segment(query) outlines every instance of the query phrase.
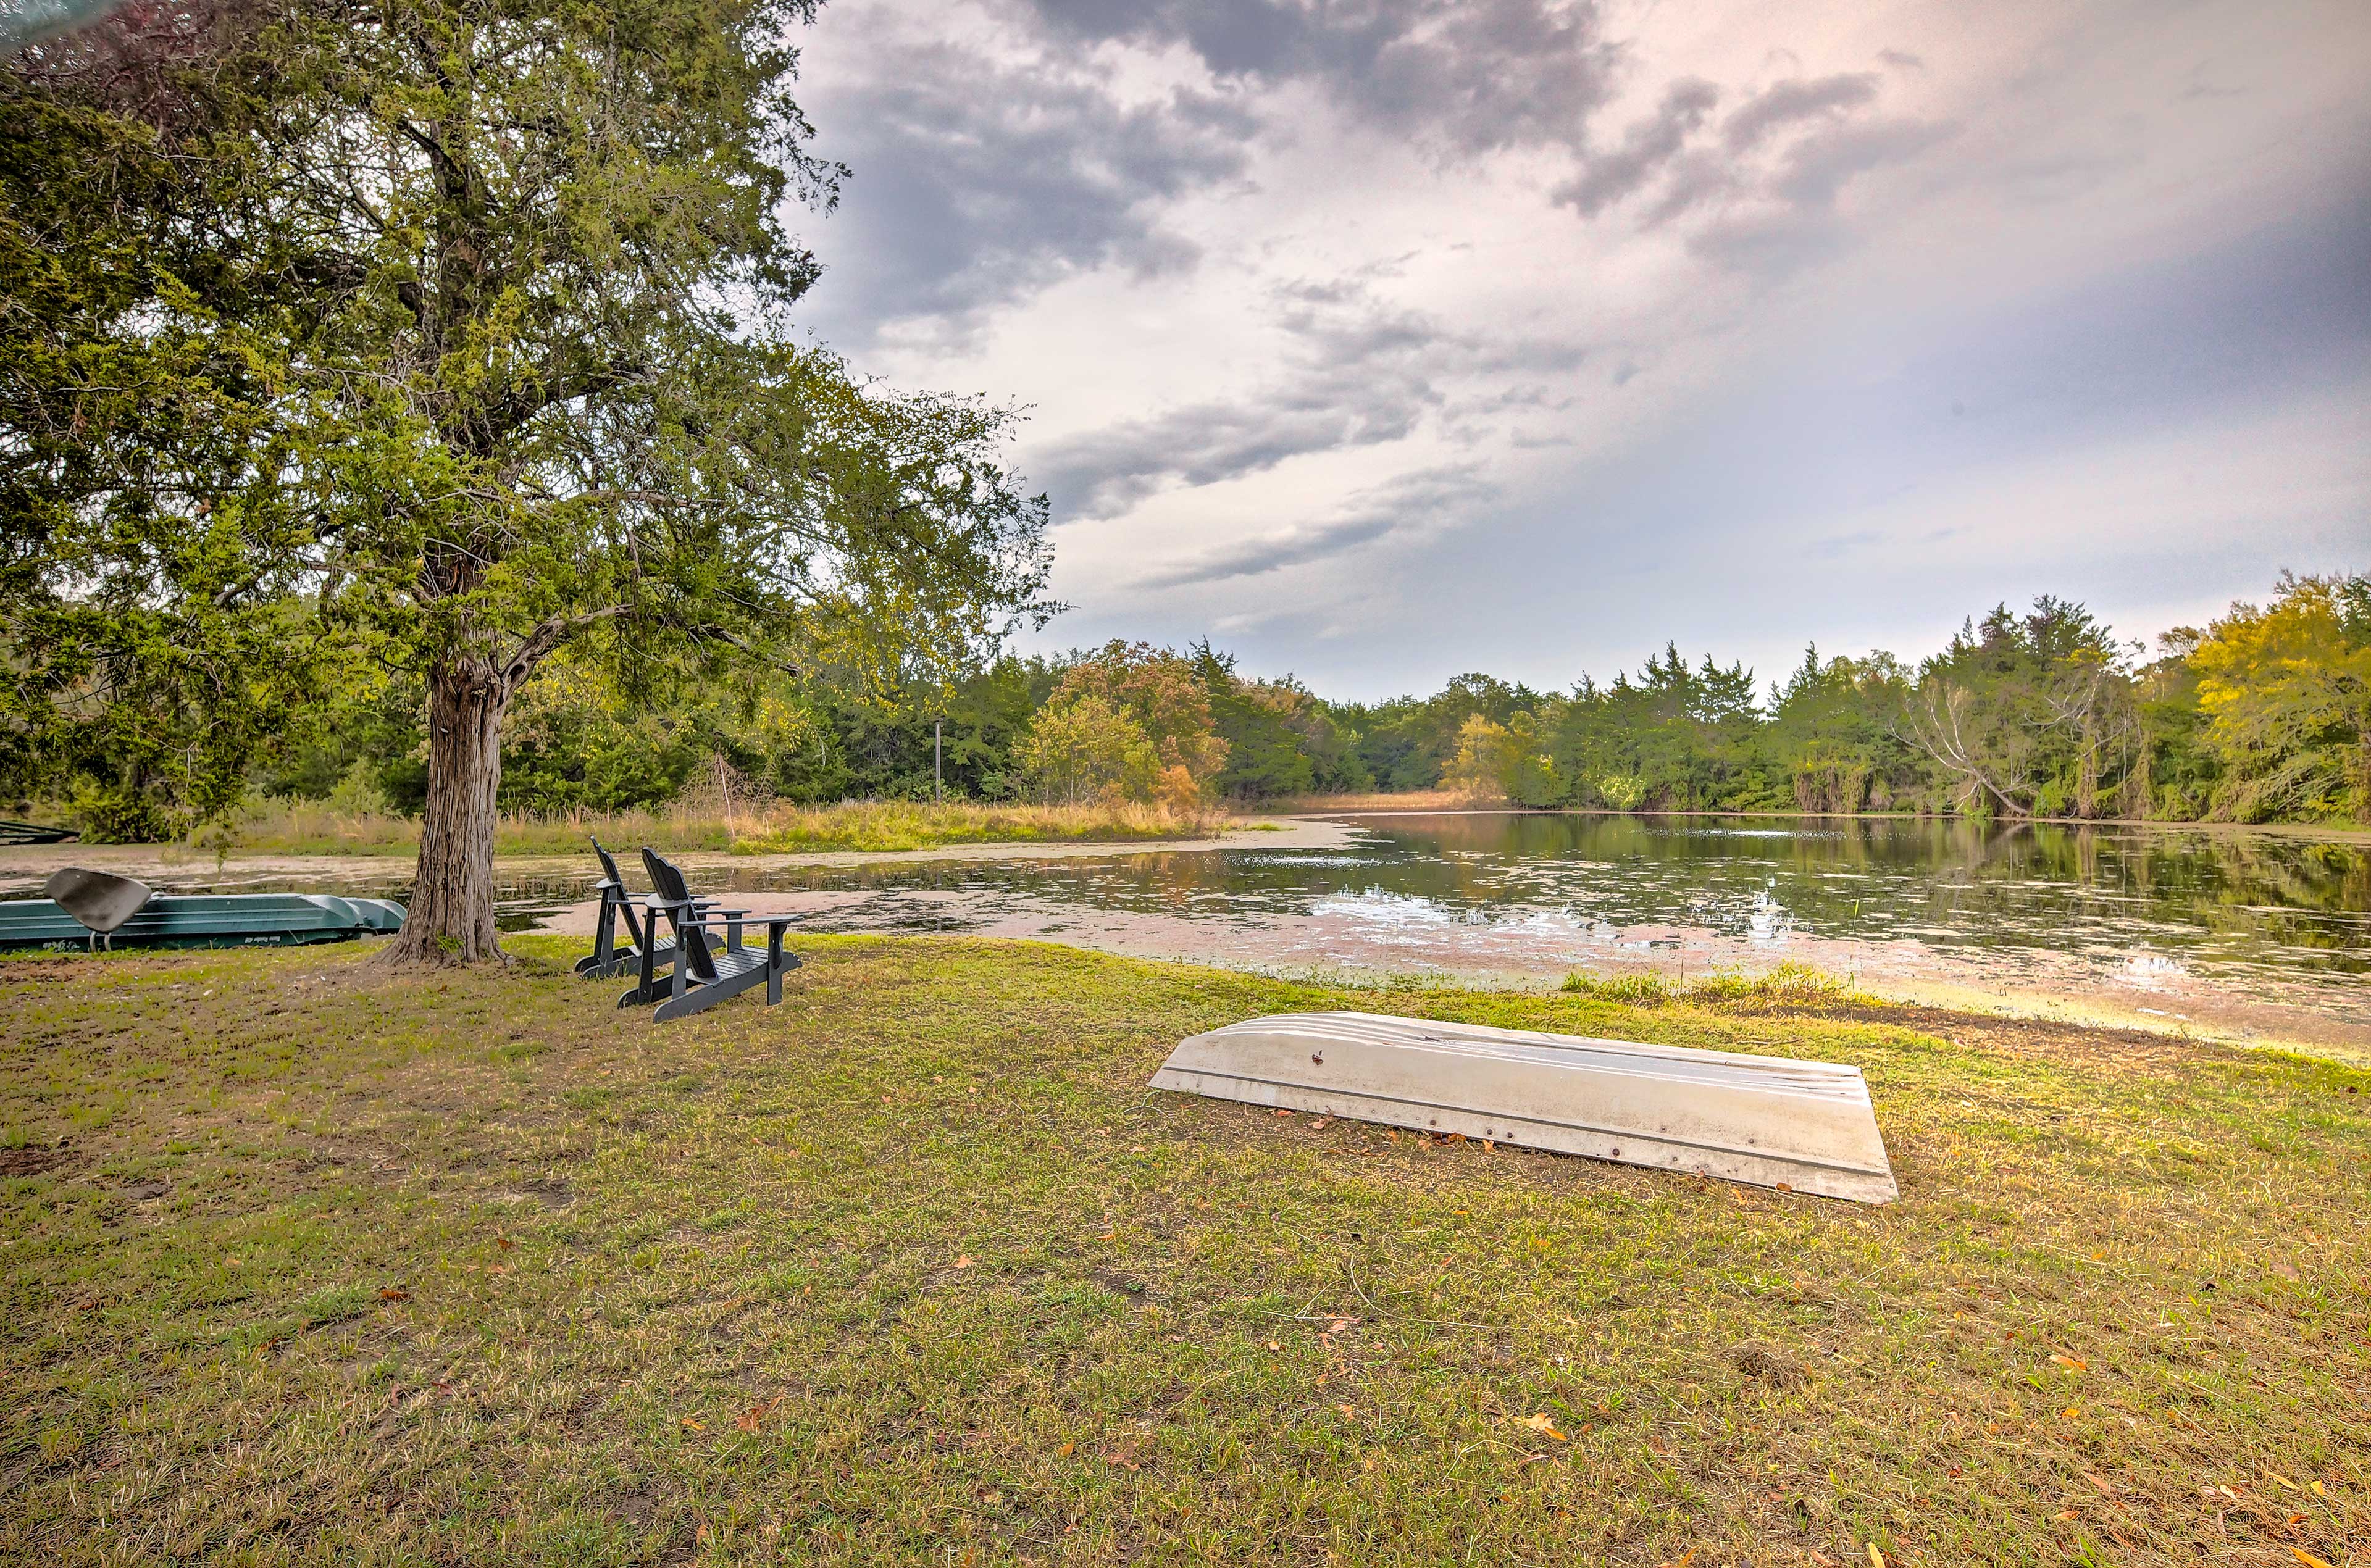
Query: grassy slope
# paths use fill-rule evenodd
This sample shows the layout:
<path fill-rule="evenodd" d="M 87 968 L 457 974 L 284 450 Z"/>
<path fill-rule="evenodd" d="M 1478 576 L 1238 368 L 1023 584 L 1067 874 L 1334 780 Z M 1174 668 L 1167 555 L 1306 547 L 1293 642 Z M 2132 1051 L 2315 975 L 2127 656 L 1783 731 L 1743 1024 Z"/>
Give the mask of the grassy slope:
<path fill-rule="evenodd" d="M 2371 1537 L 2371 1077 L 2337 1065 L 1949 1017 L 1826 1020 L 1556 997 L 1401 992 L 1393 1010 L 1853 1060 L 1868 1069 L 1905 1197 L 1875 1210 L 1566 1159 L 1445 1145 L 1146 1091 L 1142 1081 L 1177 1035 L 1248 1013 L 1378 998 L 1033 945 L 818 940 L 781 1009 L 741 1001 L 663 1031 L 559 973 L 564 946 L 522 940 L 526 974 L 387 981 L 352 951 L 0 963 L 0 1560 L 1103 1562 L 1128 1558 L 1758 1563 L 2034 1562 L 2343 1563 Z"/>

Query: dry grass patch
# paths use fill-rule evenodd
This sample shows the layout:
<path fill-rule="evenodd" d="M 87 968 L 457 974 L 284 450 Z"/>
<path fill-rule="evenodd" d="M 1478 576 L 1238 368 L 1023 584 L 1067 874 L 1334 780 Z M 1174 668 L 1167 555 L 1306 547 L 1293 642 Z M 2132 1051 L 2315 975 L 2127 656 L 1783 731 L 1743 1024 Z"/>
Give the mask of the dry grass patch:
<path fill-rule="evenodd" d="M 1868 1072 L 1904 1196 L 1880 1210 L 1151 1092 L 1142 1083 L 1179 1035 L 1257 1012 L 1372 1002 L 1324 987 L 1019 943 L 815 939 L 782 1008 L 733 1004 L 663 1030 L 562 973 L 563 944 L 524 940 L 521 971 L 387 980 L 345 950 L 0 963 L 0 1147 L 58 1156 L 1 1175 L 0 1559 L 60 1562 L 1475 1561 L 1739 1563 L 2022 1562 L 2346 1564 L 2371 1533 L 2371 1077 L 2331 1062 L 2165 1043 L 2130 1058 L 1996 1038 L 1999 1020 L 1836 1018 L 1663 997 L 1643 1009 L 1589 996 L 1405 992 L 1393 1006 L 1424 1016 L 1854 1061 Z"/>
<path fill-rule="evenodd" d="M 1128 842 L 1191 837 L 1223 831 L 1232 820 L 1219 813 L 1180 814 L 1161 805 L 1129 802 L 1073 806 L 1010 803 L 850 801 L 824 806 L 777 804 L 729 813 L 716 806 L 542 814 L 504 813 L 497 823 L 495 849 L 502 856 L 581 854 L 589 832 L 615 844 L 647 844 L 666 852 L 775 853 L 811 851 L 894 852 L 966 843 Z M 379 810 L 342 808 L 331 801 L 274 798 L 250 801 L 231 820 L 203 829 L 189 848 L 227 855 L 411 855 L 418 849 L 419 819 Z"/>

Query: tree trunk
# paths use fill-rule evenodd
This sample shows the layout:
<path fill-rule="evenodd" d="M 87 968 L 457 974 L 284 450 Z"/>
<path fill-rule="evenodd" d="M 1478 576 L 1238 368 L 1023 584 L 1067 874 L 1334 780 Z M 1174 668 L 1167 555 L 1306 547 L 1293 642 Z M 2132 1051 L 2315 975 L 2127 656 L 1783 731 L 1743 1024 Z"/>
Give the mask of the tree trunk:
<path fill-rule="evenodd" d="M 513 686 L 504 670 L 483 657 L 461 657 L 437 667 L 431 673 L 428 698 L 428 769 L 415 887 L 401 930 L 384 956 L 392 964 L 464 964 L 503 956 L 497 944 L 492 862 L 502 760 L 500 729 Z"/>

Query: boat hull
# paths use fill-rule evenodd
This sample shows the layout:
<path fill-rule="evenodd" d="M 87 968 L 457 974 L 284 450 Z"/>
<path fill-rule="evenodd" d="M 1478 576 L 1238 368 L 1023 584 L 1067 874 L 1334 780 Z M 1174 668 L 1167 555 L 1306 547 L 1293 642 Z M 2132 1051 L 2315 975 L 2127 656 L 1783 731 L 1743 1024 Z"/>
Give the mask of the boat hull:
<path fill-rule="evenodd" d="M 275 894 L 161 896 L 152 898 L 99 945 L 113 949 L 180 949 L 300 945 L 341 940 L 399 929 L 404 916 L 403 906 L 383 900 L 320 894 Z M 52 900 L 0 901 L 0 950 L 87 951 L 92 946 L 90 930 Z"/>
<path fill-rule="evenodd" d="M 1848 1066 L 1349 1012 L 1274 1015 L 1227 1026 L 1183 1040 L 1150 1083 L 1156 1088 L 1494 1141 L 1869 1203 L 1889 1203 L 1898 1193 L 1862 1074 Z"/>

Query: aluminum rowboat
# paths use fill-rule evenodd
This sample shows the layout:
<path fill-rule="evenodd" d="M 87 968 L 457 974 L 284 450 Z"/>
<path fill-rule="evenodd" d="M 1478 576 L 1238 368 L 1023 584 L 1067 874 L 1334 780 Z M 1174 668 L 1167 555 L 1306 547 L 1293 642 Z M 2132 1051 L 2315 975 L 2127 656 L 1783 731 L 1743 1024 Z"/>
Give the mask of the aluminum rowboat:
<path fill-rule="evenodd" d="M 1891 1202 L 1898 1193 L 1861 1071 L 1850 1066 L 1349 1012 L 1275 1015 L 1242 1021 L 1183 1040 L 1150 1082 L 1155 1088 L 1478 1138 L 1870 1203 Z"/>

